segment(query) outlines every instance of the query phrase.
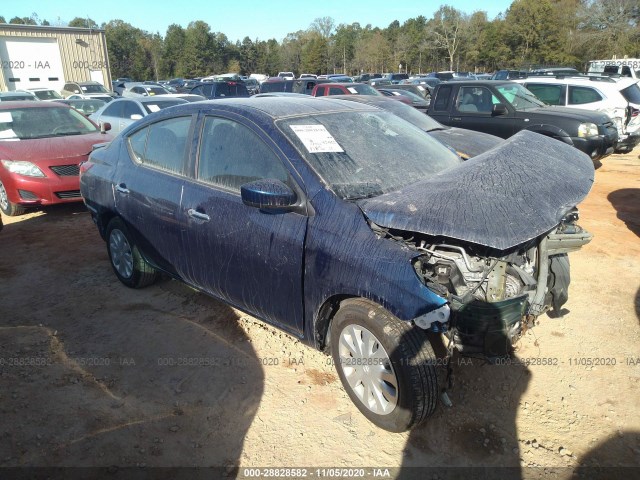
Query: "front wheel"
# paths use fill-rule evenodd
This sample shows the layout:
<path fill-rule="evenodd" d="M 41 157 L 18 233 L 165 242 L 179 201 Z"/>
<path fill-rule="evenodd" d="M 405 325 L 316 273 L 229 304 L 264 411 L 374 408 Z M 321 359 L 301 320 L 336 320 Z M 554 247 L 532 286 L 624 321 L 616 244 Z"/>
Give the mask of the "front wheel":
<path fill-rule="evenodd" d="M 107 245 L 108 252 L 114 272 L 120 281 L 125 285 L 131 288 L 141 288 L 149 285 L 155 282 L 158 277 L 158 272 L 143 258 L 134 242 L 128 229 L 122 220 L 116 217 L 109 222 L 106 233 Z"/>
<path fill-rule="evenodd" d="M 331 324 L 331 350 L 338 374 L 344 387 L 352 401 L 366 417 L 380 428 L 393 432 L 406 431 L 417 425 L 434 412 L 437 400 L 437 381 L 434 352 L 425 333 L 407 322 L 402 321 L 380 306 L 363 299 L 350 299 L 343 301 Z"/>
<path fill-rule="evenodd" d="M 25 207 L 10 202 L 9 198 L 4 185 L 0 181 L 0 209 L 5 215 L 10 216 L 15 216 L 20 215 L 25 212 Z"/>

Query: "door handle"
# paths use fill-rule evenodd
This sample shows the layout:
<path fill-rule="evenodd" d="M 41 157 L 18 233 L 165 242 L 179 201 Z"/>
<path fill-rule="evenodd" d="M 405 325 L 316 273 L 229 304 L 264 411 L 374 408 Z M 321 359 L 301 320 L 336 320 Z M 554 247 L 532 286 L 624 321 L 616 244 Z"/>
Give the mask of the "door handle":
<path fill-rule="evenodd" d="M 204 213 L 198 211 L 194 209 L 189 209 L 187 213 L 190 217 L 205 221 L 209 221 L 210 220 L 210 216 Z"/>
<path fill-rule="evenodd" d="M 452 120 L 455 121 L 461 121 L 461 117 L 452 117 Z"/>
<path fill-rule="evenodd" d="M 117 184 L 115 188 L 117 192 L 124 194 L 129 194 L 130 192 L 130 190 L 125 187 L 127 186 L 123 183 Z"/>

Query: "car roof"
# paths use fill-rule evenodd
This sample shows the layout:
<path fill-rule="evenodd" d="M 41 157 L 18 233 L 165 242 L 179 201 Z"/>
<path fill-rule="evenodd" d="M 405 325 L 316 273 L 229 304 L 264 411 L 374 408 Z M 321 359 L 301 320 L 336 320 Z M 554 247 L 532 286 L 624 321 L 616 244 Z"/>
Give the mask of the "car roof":
<path fill-rule="evenodd" d="M 535 76 L 524 79 L 518 79 L 514 81 L 517 83 L 539 83 L 560 84 L 564 84 L 568 85 L 572 84 L 585 85 L 589 85 L 599 89 L 613 89 L 617 91 L 621 90 L 637 82 L 637 80 L 630 78 L 622 78 L 610 81 L 603 79 L 600 77 L 592 77 L 584 76 L 580 77 L 572 76 L 550 77 L 541 76 L 539 77 Z"/>
<path fill-rule="evenodd" d="M 69 108 L 63 105 L 56 105 L 59 103 L 57 102 L 27 101 L 14 101 L 10 102 L 0 102 L 0 110 L 3 110 L 17 108 Z"/>
<path fill-rule="evenodd" d="M 339 86 L 348 87 L 352 87 L 360 85 L 367 85 L 367 84 L 360 82 L 329 82 L 320 84 L 317 85 L 321 85 L 329 87 Z"/>
<path fill-rule="evenodd" d="M 318 98 L 309 96 L 305 98 L 296 97 L 292 98 L 278 96 L 276 97 L 232 97 L 214 100 L 209 100 L 171 108 L 172 116 L 178 112 L 213 111 L 220 109 L 232 111 L 253 111 L 261 113 L 275 120 L 294 116 L 341 112 L 366 111 L 380 111 L 375 107 L 353 102 L 346 102 L 329 98 Z"/>
<path fill-rule="evenodd" d="M 107 105 L 113 104 L 117 102 L 128 101 L 132 101 L 142 103 L 155 103 L 159 101 L 165 100 L 169 100 L 178 101 L 178 103 L 190 103 L 185 100 L 175 97 L 165 97 L 165 95 L 156 95 L 152 96 L 142 97 L 144 96 L 136 97 L 130 97 L 116 98 Z"/>

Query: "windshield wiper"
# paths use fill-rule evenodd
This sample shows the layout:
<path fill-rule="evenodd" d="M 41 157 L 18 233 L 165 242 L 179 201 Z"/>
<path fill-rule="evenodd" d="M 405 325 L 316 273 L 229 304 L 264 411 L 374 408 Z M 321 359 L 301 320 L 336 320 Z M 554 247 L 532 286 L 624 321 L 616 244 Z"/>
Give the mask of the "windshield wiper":
<path fill-rule="evenodd" d="M 71 131 L 69 132 L 61 132 L 54 135 L 57 136 L 63 136 L 80 135 L 81 133 L 82 132 L 75 131 Z"/>

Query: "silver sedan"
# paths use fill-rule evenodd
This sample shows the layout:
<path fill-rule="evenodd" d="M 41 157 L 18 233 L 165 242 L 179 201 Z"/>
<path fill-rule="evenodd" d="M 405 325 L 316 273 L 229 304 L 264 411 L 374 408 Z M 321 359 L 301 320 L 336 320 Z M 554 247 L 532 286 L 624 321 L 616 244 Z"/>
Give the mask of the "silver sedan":
<path fill-rule="evenodd" d="M 96 112 L 88 117 L 98 124 L 111 123 L 111 133 L 117 134 L 134 122 L 150 114 L 165 108 L 189 102 L 179 98 L 168 98 L 161 96 L 154 96 L 152 97 L 126 98 L 120 98 L 112 101 L 104 106 Z"/>

